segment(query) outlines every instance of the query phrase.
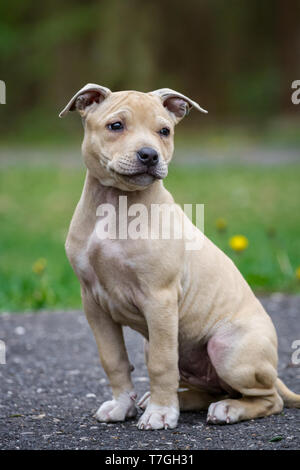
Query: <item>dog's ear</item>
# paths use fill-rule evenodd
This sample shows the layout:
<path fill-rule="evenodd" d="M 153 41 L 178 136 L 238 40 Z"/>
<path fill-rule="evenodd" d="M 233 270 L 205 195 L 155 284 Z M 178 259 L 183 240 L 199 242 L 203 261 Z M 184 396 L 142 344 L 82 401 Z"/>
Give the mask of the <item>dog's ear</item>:
<path fill-rule="evenodd" d="M 97 104 L 101 103 L 111 92 L 108 88 L 95 84 L 87 84 L 75 94 L 63 110 L 60 112 L 59 117 L 63 117 L 70 111 L 77 110 L 83 118 L 89 110 Z"/>
<path fill-rule="evenodd" d="M 186 116 L 193 107 L 199 111 L 207 114 L 207 111 L 199 106 L 200 105 L 184 95 L 173 90 L 167 88 L 163 88 L 150 92 L 150 94 L 155 95 L 159 97 L 164 107 L 166 107 L 173 117 L 176 124 L 185 116 Z"/>

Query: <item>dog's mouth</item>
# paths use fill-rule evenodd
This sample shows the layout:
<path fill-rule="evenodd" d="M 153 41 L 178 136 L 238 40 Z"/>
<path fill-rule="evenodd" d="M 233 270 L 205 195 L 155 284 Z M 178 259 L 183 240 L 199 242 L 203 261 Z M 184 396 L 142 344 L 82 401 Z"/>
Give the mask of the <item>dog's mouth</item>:
<path fill-rule="evenodd" d="M 142 168 L 135 169 L 121 168 L 110 168 L 114 173 L 122 179 L 125 179 L 128 183 L 132 183 L 136 185 L 146 186 L 157 180 L 166 178 L 168 171 L 166 163 L 165 165 L 160 165 Z"/>
<path fill-rule="evenodd" d="M 108 168 L 120 182 L 125 181 L 126 185 L 141 186 L 146 186 L 152 184 L 156 180 L 164 179 L 168 173 L 168 164 L 161 156 L 158 161 L 153 164 L 148 165 L 138 160 L 135 154 L 133 158 L 131 155 L 124 155 L 124 156 L 111 160 L 108 164 Z"/>
<path fill-rule="evenodd" d="M 162 179 L 158 177 L 151 174 L 147 172 L 142 172 L 144 173 L 139 173 L 131 175 L 123 175 L 125 174 L 119 175 L 128 182 L 133 184 L 136 185 L 142 186 L 146 186 L 154 182 L 155 179 Z"/>

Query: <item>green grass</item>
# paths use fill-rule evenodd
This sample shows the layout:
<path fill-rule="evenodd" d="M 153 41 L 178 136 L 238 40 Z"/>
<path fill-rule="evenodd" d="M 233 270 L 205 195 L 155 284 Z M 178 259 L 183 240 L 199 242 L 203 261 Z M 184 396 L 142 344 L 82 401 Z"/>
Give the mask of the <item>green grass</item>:
<path fill-rule="evenodd" d="M 165 183 L 179 203 L 205 203 L 205 233 L 234 260 L 245 277 L 256 291 L 275 291 L 300 292 L 300 281 L 296 280 L 295 271 L 300 264 L 300 224 L 299 220 L 300 180 L 300 166 L 272 167 L 221 167 L 185 168 L 172 167 Z M 23 311 L 43 308 L 56 309 L 80 308 L 79 284 L 67 261 L 64 250 L 64 242 L 71 217 L 82 190 L 85 172 L 79 169 L 14 167 L 2 168 L 0 175 L 0 311 Z M 249 239 L 249 246 L 243 253 L 234 254 L 228 244 L 229 237 L 236 234 L 243 234 Z M 44 258 L 48 261 L 45 270 L 38 275 L 32 268 L 38 258 Z M 217 230 L 215 223 L 220 216 L 227 221 L 227 229 L 224 233 Z"/>

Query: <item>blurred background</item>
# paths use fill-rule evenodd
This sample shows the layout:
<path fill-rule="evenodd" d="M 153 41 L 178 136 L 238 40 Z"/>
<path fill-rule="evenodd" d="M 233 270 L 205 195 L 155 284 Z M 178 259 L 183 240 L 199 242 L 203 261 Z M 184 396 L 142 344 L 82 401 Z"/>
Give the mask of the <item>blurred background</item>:
<path fill-rule="evenodd" d="M 177 127 L 175 157 L 165 184 L 179 203 L 205 203 L 205 233 L 234 260 L 251 286 L 258 292 L 300 292 L 300 225 L 299 216 L 300 186 L 300 107 L 291 102 L 292 82 L 300 78 L 300 0 L 244 0 L 212 0 L 160 1 L 114 0 L 106 1 L 46 0 L 42 2 L 11 0 L 0 4 L 0 79 L 6 82 L 6 104 L 0 107 L 0 311 L 16 311 L 80 307 L 79 285 L 65 257 L 64 241 L 73 211 L 80 196 L 84 179 L 84 169 L 80 154 L 82 124 L 74 112 L 63 120 L 58 120 L 58 113 L 76 91 L 88 82 L 100 83 L 114 91 L 125 89 L 149 91 L 162 87 L 169 87 L 188 95 L 210 112 L 207 116 L 193 112 Z"/>

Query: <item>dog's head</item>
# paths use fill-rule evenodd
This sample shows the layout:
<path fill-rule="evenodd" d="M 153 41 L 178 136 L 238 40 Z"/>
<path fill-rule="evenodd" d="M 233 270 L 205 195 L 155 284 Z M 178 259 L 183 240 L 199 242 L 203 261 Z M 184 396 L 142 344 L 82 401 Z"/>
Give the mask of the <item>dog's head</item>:
<path fill-rule="evenodd" d="M 93 84 L 88 84 L 76 93 L 60 114 L 61 118 L 70 111 L 77 110 L 83 119 L 85 133 L 82 147 L 85 163 L 92 175 L 99 179 L 103 185 L 116 187 L 125 190 L 132 190 L 143 189 L 158 179 L 162 179 L 166 177 L 168 170 L 168 165 L 172 157 L 173 149 L 174 127 L 189 111 L 193 107 L 200 111 L 205 112 L 198 104 L 185 96 L 171 89 L 162 89 L 147 93 L 132 91 L 112 92 L 107 88 Z"/>

